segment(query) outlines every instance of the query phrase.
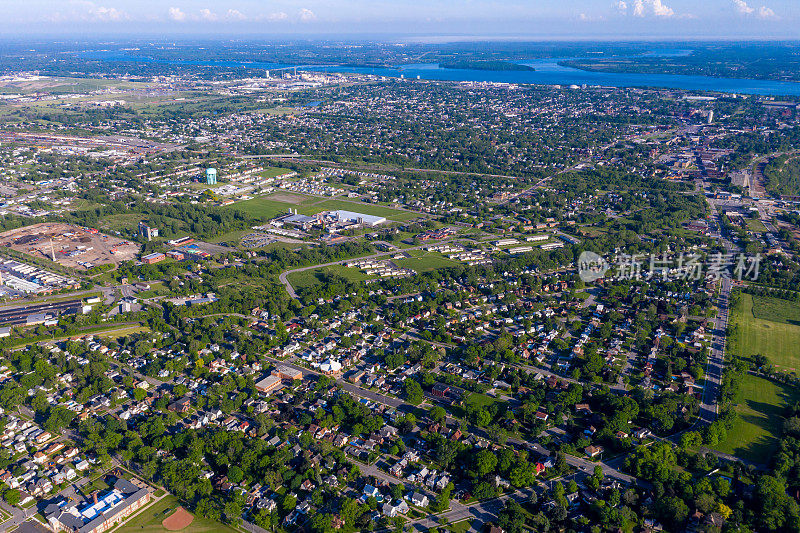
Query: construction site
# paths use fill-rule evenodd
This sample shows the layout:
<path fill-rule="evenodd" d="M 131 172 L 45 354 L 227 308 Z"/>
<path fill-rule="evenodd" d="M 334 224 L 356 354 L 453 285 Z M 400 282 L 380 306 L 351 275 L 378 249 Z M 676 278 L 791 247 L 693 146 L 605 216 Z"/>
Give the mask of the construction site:
<path fill-rule="evenodd" d="M 99 265 L 112 264 L 117 265 L 122 262 L 134 259 L 140 250 L 140 244 L 101 233 L 97 230 L 63 223 L 41 223 L 0 233 L 0 247 L 5 247 L 37 257 L 50 259 L 64 266 L 80 270 L 87 270 Z"/>

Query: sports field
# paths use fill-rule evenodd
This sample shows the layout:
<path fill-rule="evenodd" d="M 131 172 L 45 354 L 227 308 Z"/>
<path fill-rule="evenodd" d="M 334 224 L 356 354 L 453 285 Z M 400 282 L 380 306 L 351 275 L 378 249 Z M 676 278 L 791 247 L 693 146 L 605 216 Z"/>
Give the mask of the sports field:
<path fill-rule="evenodd" d="M 777 439 L 781 432 L 785 408 L 800 399 L 800 392 L 787 385 L 776 383 L 767 379 L 747 374 L 742 379 L 740 389 L 736 399 L 736 410 L 739 416 L 725 441 L 714 447 L 719 451 L 759 463 L 767 464 L 777 444 Z"/>
<path fill-rule="evenodd" d="M 121 533 L 166 533 L 170 531 L 162 525 L 162 521 L 169 516 L 181 505 L 174 496 L 167 496 L 145 508 L 122 525 L 116 532 Z M 195 515 L 194 519 L 190 526 L 180 531 L 199 533 L 213 532 L 234 533 L 236 530 L 224 524 Z"/>
<path fill-rule="evenodd" d="M 800 307 L 797 303 L 782 299 L 742 294 L 742 303 L 731 315 L 738 328 L 737 342 L 733 343 L 734 355 L 745 358 L 758 354 L 766 356 L 771 363 L 784 370 L 800 371 L 800 352 L 797 348 L 800 344 Z"/>

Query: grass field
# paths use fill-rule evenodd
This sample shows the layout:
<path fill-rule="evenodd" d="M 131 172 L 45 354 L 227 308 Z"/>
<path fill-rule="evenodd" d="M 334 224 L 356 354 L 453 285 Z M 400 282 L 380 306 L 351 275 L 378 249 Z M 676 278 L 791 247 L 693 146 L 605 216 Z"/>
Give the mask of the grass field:
<path fill-rule="evenodd" d="M 484 408 L 498 401 L 498 400 L 488 395 L 481 393 L 476 392 L 471 394 L 466 398 L 465 403 L 473 406 L 477 408 Z"/>
<path fill-rule="evenodd" d="M 217 236 L 209 239 L 207 242 L 215 244 L 220 243 L 228 242 L 237 243 L 241 240 L 243 236 L 247 234 L 252 233 L 252 230 L 235 230 Z"/>
<path fill-rule="evenodd" d="M 763 354 L 775 365 L 786 370 L 800 370 L 800 353 L 797 349 L 800 344 L 800 320 L 800 311 L 797 304 L 786 300 L 742 294 L 742 301 L 739 308 L 732 313 L 733 319 L 738 326 L 738 337 L 733 347 L 735 356 L 746 358 L 756 354 Z"/>
<path fill-rule="evenodd" d="M 280 167 L 270 167 L 259 173 L 259 175 L 265 178 L 271 178 L 293 172 L 289 169 Z"/>
<path fill-rule="evenodd" d="M 162 520 L 171 514 L 180 504 L 175 496 L 167 496 L 141 511 L 116 530 L 117 533 L 160 533 L 168 531 L 161 524 Z M 196 515 L 191 525 L 181 531 L 196 533 L 214 532 L 233 533 L 238 531 L 226 525 Z"/>
<path fill-rule="evenodd" d="M 480 524 L 477 520 L 473 521 L 467 520 L 463 520 L 448 525 L 447 529 L 453 533 L 465 533 L 470 530 L 472 524 L 474 521 L 479 528 Z"/>
<path fill-rule="evenodd" d="M 332 265 L 332 266 L 310 269 L 293 273 L 288 276 L 288 280 L 296 290 L 302 288 L 308 287 L 319 283 L 318 275 L 325 273 L 336 274 L 354 282 L 359 282 L 374 278 L 374 276 L 369 276 L 358 269 L 354 268 L 350 268 L 342 265 Z"/>
<path fill-rule="evenodd" d="M 105 216 L 100 219 L 97 224 L 98 229 L 109 231 L 129 231 L 137 228 L 138 223 L 145 218 L 145 215 L 133 213 L 128 214 L 122 214 Z"/>
<path fill-rule="evenodd" d="M 150 331 L 149 327 L 137 325 L 127 325 L 118 327 L 108 326 L 99 326 L 95 329 L 91 327 L 72 335 L 59 336 L 51 338 L 50 340 L 57 341 L 68 339 L 74 337 L 91 334 L 95 336 L 106 338 L 117 338 L 138 333 Z M 41 341 L 22 342 L 20 338 L 19 343 L 11 341 L 14 349 L 18 349 Z"/>
<path fill-rule="evenodd" d="M 739 415 L 732 430 L 728 431 L 728 438 L 717 446 L 717 450 L 760 463 L 767 464 L 777 444 L 777 436 L 780 435 L 784 408 L 800 399 L 800 391 L 794 390 L 789 386 L 776 383 L 761 377 L 745 375 L 742 380 L 740 390 L 737 396 L 735 409 Z"/>
<path fill-rule="evenodd" d="M 766 227 L 760 220 L 756 219 L 747 219 L 746 223 L 749 230 L 754 232 L 763 233 L 767 231 Z"/>
<path fill-rule="evenodd" d="M 755 318 L 776 322 L 794 325 L 800 325 L 800 304 L 784 299 L 760 296 L 752 296 L 752 312 Z"/>
<path fill-rule="evenodd" d="M 497 402 L 503 402 L 486 394 L 474 392 L 475 393 L 467 393 L 464 400 L 464 406 L 454 406 L 450 409 L 455 417 L 465 417 L 467 412 L 466 406 L 469 406 L 475 409 L 483 409 Z"/>
<path fill-rule="evenodd" d="M 434 270 L 440 268 L 451 267 L 460 263 L 445 257 L 440 253 L 436 252 L 427 252 L 420 256 L 397 260 L 392 261 L 399 266 L 412 269 L 418 272 L 425 272 Z"/>
<path fill-rule="evenodd" d="M 345 210 L 377 216 L 381 216 L 391 220 L 400 221 L 407 221 L 419 217 L 420 215 L 410 212 L 399 210 L 384 206 L 355 201 L 351 201 L 339 199 L 330 199 L 314 204 L 313 208 L 315 213 L 325 210 L 329 211 L 334 210 Z"/>
<path fill-rule="evenodd" d="M 407 212 L 383 206 L 339 199 L 323 199 L 291 192 L 283 194 L 279 193 L 234 203 L 228 207 L 240 210 L 254 217 L 266 220 L 287 212 L 289 208 L 296 209 L 301 214 L 312 215 L 324 211 L 345 210 L 383 217 L 396 221 L 406 221 L 420 216 L 415 213 Z M 295 198 L 293 202 L 281 201 L 280 197 Z"/>
<path fill-rule="evenodd" d="M 305 213 L 305 211 L 295 204 L 269 199 L 265 197 L 260 197 L 234 203 L 230 207 L 244 212 L 253 217 L 267 220 L 288 212 L 289 208 L 293 208 L 297 207 L 299 211 Z"/>

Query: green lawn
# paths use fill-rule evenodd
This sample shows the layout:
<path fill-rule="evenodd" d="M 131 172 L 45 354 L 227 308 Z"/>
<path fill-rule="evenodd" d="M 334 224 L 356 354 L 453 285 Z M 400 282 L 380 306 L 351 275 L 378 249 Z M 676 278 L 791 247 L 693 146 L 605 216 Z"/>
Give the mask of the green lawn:
<path fill-rule="evenodd" d="M 756 219 L 747 219 L 746 223 L 749 230 L 754 232 L 763 233 L 767 231 L 765 225 L 760 220 Z"/>
<path fill-rule="evenodd" d="M 292 172 L 293 170 L 279 167 L 270 167 L 261 172 L 259 172 L 259 176 L 266 178 L 272 178 Z"/>
<path fill-rule="evenodd" d="M 397 260 L 392 261 L 399 266 L 412 269 L 418 272 L 424 272 L 431 271 L 436 269 L 455 266 L 459 264 L 458 262 L 447 258 L 438 252 L 428 252 L 416 257 Z M 411 251 L 412 255 L 414 251 Z"/>
<path fill-rule="evenodd" d="M 463 406 L 454 406 L 450 409 L 453 415 L 457 417 L 465 417 L 467 413 L 467 407 L 469 406 L 474 409 L 483 409 L 497 402 L 503 402 L 486 394 L 474 392 L 475 393 L 466 393 Z"/>
<path fill-rule="evenodd" d="M 464 520 L 457 522 L 453 523 L 447 526 L 447 529 L 453 533 L 465 533 L 469 530 L 471 526 L 471 522 L 467 519 L 468 520 Z"/>
<path fill-rule="evenodd" d="M 137 294 L 137 297 L 142 298 L 150 298 L 170 294 L 171 291 L 166 287 L 163 282 L 149 282 L 150 289 L 141 292 Z"/>
<path fill-rule="evenodd" d="M 139 222 L 145 218 L 145 215 L 136 213 L 129 213 L 127 214 L 122 214 L 110 215 L 100 218 L 97 223 L 97 228 L 101 230 L 110 231 L 119 231 L 121 232 L 135 230 Z"/>
<path fill-rule="evenodd" d="M 79 332 L 69 335 L 63 335 L 46 339 L 56 341 L 64 340 L 81 335 L 86 335 L 91 334 L 99 337 L 108 338 L 118 338 L 139 333 L 151 331 L 149 327 L 138 325 L 126 325 L 122 326 L 104 325 L 99 325 L 96 327 L 91 327 L 77 331 Z M 19 349 L 23 347 L 37 342 L 41 342 L 41 339 L 33 341 L 27 341 L 23 339 L 16 339 L 11 342 L 11 346 L 15 349 Z"/>
<path fill-rule="evenodd" d="M 288 280 L 296 290 L 302 288 L 308 287 L 320 283 L 319 276 L 324 273 L 331 274 L 336 274 L 354 282 L 361 282 L 375 277 L 373 276 L 368 276 L 359 269 L 347 267 L 343 265 L 332 265 L 330 266 L 306 270 L 292 273 L 288 276 Z"/>
<path fill-rule="evenodd" d="M 415 213 L 399 210 L 384 206 L 357 201 L 338 199 L 331 199 L 313 204 L 313 213 L 317 213 L 322 211 L 343 210 L 371 215 L 378 216 L 397 221 L 407 221 L 421 216 Z"/>
<path fill-rule="evenodd" d="M 793 370 L 800 370 L 800 353 L 797 349 L 800 344 L 800 320 L 800 310 L 796 303 L 774 298 L 753 296 L 743 293 L 741 305 L 732 313 L 732 318 L 738 326 L 737 340 L 731 345 L 735 355 L 746 358 L 756 354 L 763 354 L 775 365 L 782 369 Z"/>
<path fill-rule="evenodd" d="M 739 415 L 732 430 L 728 431 L 728 438 L 715 447 L 719 451 L 732 454 L 755 462 L 767 464 L 777 445 L 777 438 L 780 434 L 783 421 L 783 413 L 787 405 L 795 403 L 800 397 L 800 392 L 787 385 L 775 383 L 767 379 L 747 374 L 742 379 L 740 390 L 737 396 L 735 409 Z"/>
<path fill-rule="evenodd" d="M 167 496 L 141 511 L 121 526 L 116 532 L 121 533 L 159 533 L 167 531 L 160 523 L 175 510 L 180 504 L 175 496 Z M 196 515 L 191 525 L 181 531 L 195 533 L 216 532 L 233 533 L 238 531 L 226 525 Z"/>
<path fill-rule="evenodd" d="M 273 218 L 281 214 L 288 213 L 288 209 L 296 206 L 293 204 L 272 200 L 263 197 L 259 197 L 248 200 L 237 202 L 229 206 L 229 208 L 242 211 L 253 217 L 261 219 L 265 221 Z"/>
<path fill-rule="evenodd" d="M 497 399 L 485 394 L 476 392 L 468 395 L 465 400 L 465 404 L 471 405 L 477 408 L 484 408 L 498 401 Z"/>
<path fill-rule="evenodd" d="M 246 235 L 253 232 L 252 230 L 234 230 L 217 236 L 208 240 L 208 242 L 216 244 L 219 243 L 229 242 L 238 244 L 241 239 Z"/>
<path fill-rule="evenodd" d="M 793 325 L 800 325 L 800 304 L 788 300 L 777 298 L 761 296 L 752 296 L 752 311 L 754 318 Z"/>
<path fill-rule="evenodd" d="M 384 217 L 390 220 L 402 222 L 416 218 L 418 214 L 395 209 L 379 205 L 341 199 L 327 199 L 315 197 L 289 191 L 279 191 L 272 194 L 234 203 L 227 207 L 240 210 L 254 217 L 266 220 L 288 212 L 289 208 L 296 209 L 300 214 L 313 215 L 324 211 L 343 210 Z M 282 197 L 295 201 L 283 201 Z M 302 199 L 299 203 L 296 199 Z"/>

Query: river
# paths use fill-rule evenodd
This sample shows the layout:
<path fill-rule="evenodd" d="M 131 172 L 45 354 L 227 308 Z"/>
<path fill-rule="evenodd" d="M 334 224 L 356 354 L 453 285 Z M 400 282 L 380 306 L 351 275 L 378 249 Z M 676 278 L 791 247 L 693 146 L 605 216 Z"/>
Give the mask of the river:
<path fill-rule="evenodd" d="M 691 75 L 592 72 L 559 65 L 556 58 L 520 62 L 534 68 L 534 71 L 491 71 L 441 68 L 435 63 L 412 64 L 386 68 L 375 68 L 340 66 L 296 66 L 299 70 L 369 74 L 397 78 L 454 81 L 495 82 L 548 85 L 593 85 L 617 87 L 653 87 L 701 91 L 778 96 L 800 96 L 800 83 L 781 81 L 727 78 Z M 104 52 L 94 51 L 82 54 L 83 56 L 108 62 L 142 62 L 217 67 L 242 67 L 273 70 L 295 67 L 293 65 L 259 62 L 166 60 L 114 51 Z"/>

